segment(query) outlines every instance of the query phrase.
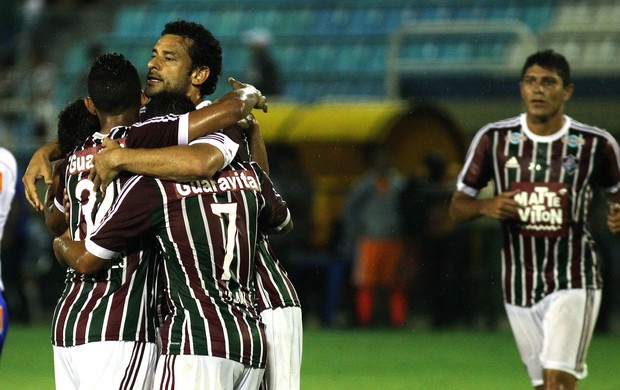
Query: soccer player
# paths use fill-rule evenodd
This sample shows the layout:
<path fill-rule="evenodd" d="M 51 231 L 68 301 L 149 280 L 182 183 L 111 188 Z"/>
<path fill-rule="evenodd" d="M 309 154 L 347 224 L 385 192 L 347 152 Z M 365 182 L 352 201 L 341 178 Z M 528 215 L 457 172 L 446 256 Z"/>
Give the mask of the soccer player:
<path fill-rule="evenodd" d="M 77 147 L 81 145 L 90 136 L 101 129 L 97 116 L 88 111 L 83 98 L 78 98 L 65 106 L 59 113 L 57 117 L 57 140 L 58 146 L 63 156 L 67 156 Z M 54 164 L 52 177 L 53 183 L 48 188 L 45 195 L 45 221 L 48 229 L 52 234 L 57 235 L 61 234 L 66 230 L 67 226 L 66 221 L 63 215 L 56 214 L 56 206 L 54 202 L 55 192 L 58 187 L 61 176 L 59 173 L 66 166 L 64 159 Z M 64 172 L 62 178 L 64 181 Z"/>
<path fill-rule="evenodd" d="M 16 160 L 12 153 L 6 148 L 0 147 L 0 241 L 1 243 L 5 224 L 10 211 L 12 202 L 14 197 L 17 177 L 17 165 Z M 9 324 L 9 320 L 7 306 L 2 293 L 4 288 L 1 276 L 1 265 L 0 267 L 0 356 L 1 356 L 4 343 L 7 333 Z"/>
<path fill-rule="evenodd" d="M 257 389 L 261 382 L 266 360 L 266 345 L 263 325 L 255 308 L 254 286 L 254 257 L 258 230 L 279 231 L 293 227 L 285 201 L 274 191 L 270 180 L 255 163 L 234 162 L 217 173 L 213 178 L 180 183 L 143 176 L 134 176 L 126 182 L 116 202 L 94 232 L 85 241 L 74 241 L 67 234 L 55 239 L 54 248 L 57 257 L 79 272 L 88 274 L 112 266 L 114 258 L 138 240 L 156 240 L 164 257 L 165 297 L 171 311 L 165 318 L 161 331 L 163 350 L 157 365 L 155 389 Z"/>
<path fill-rule="evenodd" d="M 257 301 L 262 319 L 266 326 L 267 340 L 269 351 L 263 388 L 274 390 L 292 390 L 300 388 L 303 328 L 300 302 L 294 287 L 267 240 L 267 236 L 263 231 L 257 245 L 256 276 Z M 165 91 L 185 93 L 199 108 L 211 104 L 202 97 L 213 93 L 221 67 L 221 49 L 217 40 L 201 25 L 189 22 L 178 21 L 167 24 L 152 51 L 152 57 L 148 64 L 147 82 L 145 92 L 149 97 Z M 96 172 L 104 176 L 101 180 L 103 187 L 121 170 L 177 181 L 195 180 L 206 176 L 200 170 L 202 163 L 201 145 L 192 145 L 188 147 L 174 147 L 155 150 L 119 149 L 104 151 L 95 158 Z M 250 153 L 241 148 L 239 159 L 253 158 L 268 175 L 269 171 L 266 149 L 258 124 L 252 117 L 245 124 Z M 245 141 L 239 140 L 239 126 L 225 128 L 223 132 L 244 146 Z"/>
<path fill-rule="evenodd" d="M 564 114 L 564 105 L 573 95 L 569 64 L 562 55 L 551 50 L 542 50 L 528 57 L 521 71 L 520 91 L 527 113 L 484 126 L 475 136 L 471 144 L 450 205 L 450 216 L 457 221 L 467 221 L 481 216 L 501 221 L 503 241 L 502 257 L 503 291 L 506 312 L 522 359 L 535 389 L 576 389 L 578 380 L 587 376 L 586 355 L 600 307 L 602 279 L 599 259 L 587 222 L 593 186 L 602 186 L 613 203 L 620 199 L 620 151 L 614 138 L 604 130 L 581 123 Z M 490 180 L 493 184 L 494 196 L 487 199 L 475 198 Z M 608 215 L 608 224 L 616 233 L 620 224 L 620 212 Z"/>
<path fill-rule="evenodd" d="M 56 386 L 61 389 L 82 386 L 89 388 L 130 387 L 151 388 L 158 353 L 155 330 L 156 308 L 156 280 L 159 263 L 154 241 L 136 240 L 127 248 L 126 256 L 116 258 L 108 268 L 95 274 L 67 273 L 66 287 L 56 307 L 53 323 L 53 334 Z M 109 137 L 120 140 L 129 147 L 159 147 L 183 143 L 242 119 L 257 103 L 261 95 L 252 87 L 239 88 L 219 102 L 230 101 L 222 105 L 216 103 L 209 107 L 181 116 L 165 116 L 128 126 L 137 121 L 143 97 L 138 73 L 134 66 L 121 55 L 107 53 L 97 58 L 90 71 L 88 80 L 89 96 L 84 102 L 89 111 L 97 114 L 101 128 L 87 139 L 67 157 L 63 180 L 59 184 L 55 200 L 57 208 L 47 219 L 63 220 L 63 191 L 65 187 L 70 201 L 69 216 L 69 236 L 77 240 L 88 236 L 113 202 L 124 180 L 119 180 L 103 194 L 92 190 L 93 184 L 88 178 L 93 155 L 99 150 L 103 139 Z M 221 134 L 201 139 L 215 149 L 204 155 L 205 164 L 211 167 L 213 172 L 230 161 L 239 147 Z M 86 358 L 89 354 L 98 357 L 97 364 Z M 64 138 L 61 132 L 59 142 Z"/>

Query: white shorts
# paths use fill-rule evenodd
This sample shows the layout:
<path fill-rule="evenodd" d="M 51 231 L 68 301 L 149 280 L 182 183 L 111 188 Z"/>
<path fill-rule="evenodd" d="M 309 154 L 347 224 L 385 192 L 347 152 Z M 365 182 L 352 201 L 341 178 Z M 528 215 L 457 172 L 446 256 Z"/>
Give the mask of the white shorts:
<path fill-rule="evenodd" d="M 55 383 L 57 389 L 69 390 L 76 389 L 84 390 L 133 389 L 151 389 L 153 381 L 158 354 L 156 343 L 116 341 L 104 341 L 102 342 L 94 342 L 72 347 L 53 347 Z"/>
<path fill-rule="evenodd" d="M 601 301 L 601 290 L 583 289 L 571 289 L 554 292 L 532 307 L 528 308 L 505 304 L 507 314 L 522 360 L 526 367 L 533 386 L 539 386 L 543 384 L 543 369 L 552 369 L 570 373 L 578 379 L 584 379 L 587 375 L 586 355 L 592 337 Z"/>
<path fill-rule="evenodd" d="M 259 388 L 264 374 L 264 369 L 253 368 L 232 360 L 216 357 L 197 355 L 161 355 L 157 365 L 153 389 L 168 390 L 176 389 L 183 390 L 202 390 L 206 389 L 229 390 L 255 390 Z"/>
<path fill-rule="evenodd" d="M 266 309 L 261 312 L 261 319 L 265 326 L 266 339 L 268 348 L 267 353 L 267 362 L 265 374 L 261 388 L 265 390 L 298 390 L 300 386 L 300 378 L 302 355 L 303 333 L 302 312 L 300 307 L 283 307 L 285 308 Z"/>

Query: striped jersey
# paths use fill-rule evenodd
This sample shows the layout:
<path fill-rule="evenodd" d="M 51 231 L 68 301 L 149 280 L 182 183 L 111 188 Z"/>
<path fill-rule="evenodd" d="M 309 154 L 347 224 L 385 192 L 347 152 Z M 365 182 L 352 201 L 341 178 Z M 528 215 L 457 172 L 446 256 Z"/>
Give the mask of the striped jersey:
<path fill-rule="evenodd" d="M 55 346 L 67 347 L 98 341 L 155 341 L 154 309 L 155 297 L 153 292 L 158 263 L 155 243 L 140 239 L 131 243 L 124 254 L 113 261 L 110 268 L 91 275 L 83 275 L 67 268 L 64 290 L 55 307 L 52 330 L 52 341 Z M 114 202 L 125 178 L 116 179 L 106 190 L 105 195 L 93 192 L 93 183 L 88 179 L 94 155 L 101 149 L 101 144 L 108 135 L 95 133 L 67 157 L 55 198 L 55 205 L 64 213 L 63 192 L 66 187 L 70 200 L 70 229 L 73 239 L 81 240 L 88 236 Z M 126 127 L 118 127 L 111 130 L 109 137 L 128 147 L 154 148 L 187 143 L 187 118 L 171 116 Z"/>
<path fill-rule="evenodd" d="M 164 257 L 165 294 L 170 313 L 165 317 L 161 332 L 164 355 L 203 355 L 229 359 L 254 367 L 264 368 L 266 355 L 264 327 L 255 308 L 254 278 L 255 266 L 255 248 L 260 228 L 282 229 L 291 219 L 286 204 L 275 191 L 270 180 L 255 163 L 233 162 L 210 179 L 181 183 L 170 182 L 143 176 L 135 176 L 126 183 L 115 206 L 90 238 L 86 240 L 86 248 L 92 253 L 103 258 L 112 258 L 137 237 L 144 236 L 156 237 Z"/>
<path fill-rule="evenodd" d="M 458 180 L 457 189 L 473 197 L 490 181 L 494 184 L 495 194 L 515 190 L 519 191 L 515 197 L 522 207 L 514 218 L 502 222 L 503 245 L 502 250 L 502 271 L 504 300 L 508 303 L 529 308 L 554 291 L 565 289 L 583 288 L 602 289 L 601 264 L 588 224 L 588 214 L 593 194 L 593 186 L 599 186 L 609 193 L 616 193 L 620 188 L 620 154 L 617 142 L 608 132 L 576 121 L 566 116 L 564 125 L 560 131 L 548 136 L 538 136 L 527 128 L 526 113 L 517 117 L 486 125 L 474 137 Z"/>
<path fill-rule="evenodd" d="M 256 249 L 256 279 L 255 284 L 258 309 L 261 312 L 266 309 L 290 307 L 300 307 L 300 301 L 296 291 L 286 271 L 274 252 L 270 243 L 267 235 L 261 233 Z"/>
<path fill-rule="evenodd" d="M 300 307 L 300 301 L 296 291 L 286 271 L 273 250 L 266 234 L 261 234 L 256 249 L 256 279 L 255 283 L 257 302 L 259 312 L 268 309 L 290 307 Z M 248 144 L 242 128 L 238 125 L 234 125 L 221 130 L 229 137 L 240 145 L 236 158 L 238 161 L 247 161 L 251 159 L 251 155 Z M 197 109 L 205 106 L 211 104 L 210 100 L 198 104 Z"/>

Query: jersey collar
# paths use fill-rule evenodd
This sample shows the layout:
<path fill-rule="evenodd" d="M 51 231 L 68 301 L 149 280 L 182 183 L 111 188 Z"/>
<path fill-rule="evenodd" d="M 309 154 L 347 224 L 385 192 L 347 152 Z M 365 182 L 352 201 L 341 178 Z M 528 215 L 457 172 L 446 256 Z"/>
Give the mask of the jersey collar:
<path fill-rule="evenodd" d="M 548 143 L 553 142 L 558 140 L 567 134 L 569 129 L 571 125 L 572 119 L 568 116 L 564 114 L 564 124 L 560 130 L 553 134 L 545 136 L 538 135 L 534 133 L 529 129 L 527 125 L 526 115 L 524 112 L 520 117 L 520 121 L 522 129 L 525 135 L 530 139 L 536 142 L 543 142 Z"/>

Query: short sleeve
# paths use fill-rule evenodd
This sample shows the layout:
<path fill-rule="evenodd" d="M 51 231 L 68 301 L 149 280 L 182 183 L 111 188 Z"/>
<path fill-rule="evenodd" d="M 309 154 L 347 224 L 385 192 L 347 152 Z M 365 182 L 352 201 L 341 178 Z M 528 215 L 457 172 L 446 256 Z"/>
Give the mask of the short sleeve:
<path fill-rule="evenodd" d="M 208 144 L 213 146 L 217 148 L 223 154 L 224 158 L 224 164 L 220 169 L 230 164 L 233 160 L 239 148 L 239 144 L 233 141 L 227 136 L 221 132 L 217 132 L 197 139 L 191 142 L 190 145 L 199 144 Z"/>

